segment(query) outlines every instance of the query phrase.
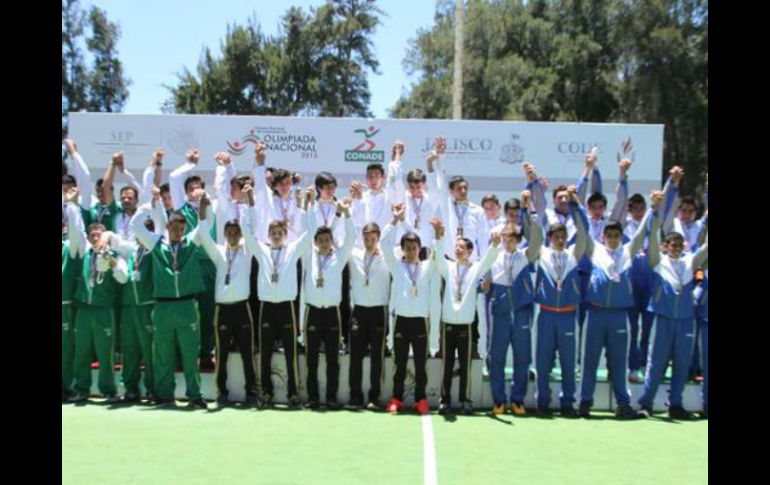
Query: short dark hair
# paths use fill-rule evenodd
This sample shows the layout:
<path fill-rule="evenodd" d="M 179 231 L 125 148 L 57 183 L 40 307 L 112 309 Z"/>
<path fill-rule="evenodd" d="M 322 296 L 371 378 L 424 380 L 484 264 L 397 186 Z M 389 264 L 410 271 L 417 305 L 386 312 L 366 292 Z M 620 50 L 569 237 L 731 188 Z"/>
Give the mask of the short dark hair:
<path fill-rule="evenodd" d="M 377 233 L 379 237 L 381 233 L 380 228 L 378 224 L 374 222 L 370 222 L 364 226 L 362 230 L 362 234 L 373 233 Z"/>
<path fill-rule="evenodd" d="M 99 222 L 94 222 L 90 224 L 89 223 L 87 230 L 88 233 L 95 229 L 100 229 L 103 231 L 107 230 L 106 229 L 105 225 Z"/>
<path fill-rule="evenodd" d="M 292 174 L 288 171 L 284 169 L 276 168 L 272 173 L 271 182 L 271 187 L 273 187 L 280 182 L 286 178 L 291 178 Z"/>
<path fill-rule="evenodd" d="M 134 195 L 134 198 L 137 199 L 139 198 L 139 193 L 137 189 L 135 187 L 131 186 L 124 186 L 120 191 L 120 193 L 121 197 L 123 193 L 127 191 L 133 191 Z"/>
<path fill-rule="evenodd" d="M 172 212 L 168 219 L 168 223 L 177 222 L 181 222 L 181 223 L 186 225 L 187 222 L 185 217 L 182 213 L 178 211 L 173 211 L 175 212 Z"/>
<path fill-rule="evenodd" d="M 233 177 L 230 181 L 231 186 L 237 186 L 241 190 L 247 184 L 252 184 L 252 177 L 248 175 L 241 175 Z"/>
<path fill-rule="evenodd" d="M 665 242 L 667 243 L 676 242 L 674 241 L 684 243 L 684 237 L 681 233 L 673 231 L 667 234 L 665 238 Z"/>
<path fill-rule="evenodd" d="M 523 240 L 522 239 L 522 235 L 520 230 L 518 226 L 512 225 L 506 225 L 501 232 L 501 235 L 504 236 L 510 235 L 519 241 Z"/>
<path fill-rule="evenodd" d="M 268 225 L 268 235 L 271 230 L 275 228 L 279 228 L 286 232 L 288 232 L 287 225 L 286 221 L 282 220 L 272 220 Z"/>
<path fill-rule="evenodd" d="M 317 241 L 318 237 L 324 234 L 328 234 L 333 241 L 333 232 L 331 228 L 327 226 L 320 226 L 317 230 L 314 236 L 314 241 Z"/>
<path fill-rule="evenodd" d="M 623 227 L 621 223 L 616 221 L 612 221 L 612 222 L 607 223 L 603 229 L 603 234 L 607 234 L 608 231 L 615 230 L 619 232 L 622 236 L 623 231 Z"/>
<path fill-rule="evenodd" d="M 67 184 L 71 184 L 76 187 L 77 187 L 77 182 L 75 178 L 71 175 L 67 174 L 62 176 L 62 185 Z"/>
<path fill-rule="evenodd" d="M 567 229 L 565 225 L 561 223 L 555 223 L 551 225 L 550 225 L 547 231 L 547 237 L 550 237 L 549 238 L 554 234 L 558 232 L 562 232 L 566 235 L 568 234 Z"/>
<path fill-rule="evenodd" d="M 691 205 L 697 210 L 698 206 L 696 201 L 694 197 L 690 196 L 685 196 L 681 198 L 678 208 L 681 209 L 682 206 L 686 204 Z"/>
<path fill-rule="evenodd" d="M 507 200 L 506 201 L 504 205 L 504 211 L 506 212 L 511 209 L 518 210 L 520 209 L 520 203 L 519 199 L 515 198 L 511 198 Z"/>
<path fill-rule="evenodd" d="M 472 251 L 474 247 L 473 243 L 470 239 L 463 237 L 457 237 L 456 240 L 462 240 L 465 245 L 467 250 Z"/>
<path fill-rule="evenodd" d="M 420 169 L 413 169 L 408 172 L 406 177 L 407 183 L 422 183 L 426 182 L 426 174 Z"/>
<path fill-rule="evenodd" d="M 646 201 L 643 195 L 639 193 L 634 193 L 628 200 L 628 206 L 629 210 L 634 204 L 642 204 L 645 208 L 646 206 Z"/>
<path fill-rule="evenodd" d="M 189 186 L 194 183 L 200 183 L 202 189 L 205 189 L 205 183 L 200 177 L 196 175 L 192 175 L 185 180 L 184 185 L 185 193 L 189 192 Z"/>
<path fill-rule="evenodd" d="M 561 184 L 553 189 L 552 195 L 554 199 L 556 198 L 558 193 L 564 191 L 568 191 L 568 189 L 567 185 Z"/>
<path fill-rule="evenodd" d="M 494 194 L 487 194 L 482 198 L 481 203 L 482 207 L 486 202 L 491 201 L 495 203 L 495 204 L 499 206 L 500 204 L 498 197 Z"/>
<path fill-rule="evenodd" d="M 455 188 L 455 186 L 463 182 L 467 182 L 465 178 L 461 176 L 455 175 L 457 176 L 452 176 L 449 181 L 449 189 L 451 190 Z"/>
<path fill-rule="evenodd" d="M 337 180 L 332 173 L 324 171 L 317 174 L 315 178 L 315 186 L 317 191 L 331 184 L 338 185 Z"/>
<path fill-rule="evenodd" d="M 228 231 L 226 230 L 230 227 L 236 227 L 240 231 L 241 229 L 239 221 L 236 219 L 232 219 L 225 222 L 224 226 L 223 231 Z"/>
<path fill-rule="evenodd" d="M 366 173 L 370 170 L 378 170 L 383 177 L 385 174 L 382 164 L 378 163 L 370 163 L 366 168 Z"/>
<path fill-rule="evenodd" d="M 104 183 L 104 182 L 103 178 L 99 178 L 96 182 L 95 186 L 98 188 L 102 188 Z"/>
<path fill-rule="evenodd" d="M 161 185 L 160 185 L 159 189 L 161 194 L 166 192 L 170 192 L 170 187 L 169 183 L 165 183 Z"/>
<path fill-rule="evenodd" d="M 416 242 L 421 247 L 421 241 L 419 235 L 413 232 L 409 231 L 404 234 L 401 238 L 400 245 L 401 248 L 404 249 L 407 242 Z"/>
<path fill-rule="evenodd" d="M 599 201 L 606 207 L 607 205 L 607 199 L 605 195 L 599 192 L 596 192 L 589 196 L 587 202 L 589 206 L 593 203 Z"/>

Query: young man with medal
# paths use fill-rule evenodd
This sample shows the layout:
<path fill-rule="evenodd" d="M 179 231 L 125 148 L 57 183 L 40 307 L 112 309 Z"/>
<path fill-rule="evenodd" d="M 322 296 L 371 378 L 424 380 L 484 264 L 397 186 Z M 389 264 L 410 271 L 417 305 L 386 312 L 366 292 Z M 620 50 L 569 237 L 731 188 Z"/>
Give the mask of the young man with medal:
<path fill-rule="evenodd" d="M 420 261 L 419 254 L 421 245 L 419 236 L 412 232 L 405 233 L 401 238 L 400 244 L 403 255 L 403 259 L 397 260 L 390 234 L 405 217 L 405 207 L 401 204 L 396 204 L 393 209 L 394 217 L 384 230 L 382 239 L 387 242 L 382 252 L 387 267 L 393 277 L 392 290 L 395 319 L 394 331 L 395 371 L 393 381 L 393 395 L 386 408 L 387 412 L 393 413 L 403 410 L 404 385 L 410 346 L 413 353 L 416 385 L 414 397 L 415 403 L 414 408 L 420 414 L 428 414 L 429 408 L 426 393 L 427 378 L 426 363 L 428 348 L 428 321 L 431 280 L 436 270 L 436 258 L 441 256 L 441 248 L 444 229 L 439 218 L 430 219 L 430 224 L 434 230 L 434 240 L 429 258 L 425 261 Z"/>
<path fill-rule="evenodd" d="M 67 208 L 69 258 L 80 260 L 78 264 L 79 273 L 74 291 L 75 309 L 74 352 L 74 393 L 67 402 L 79 403 L 87 401 L 91 387 L 91 358 L 94 347 L 99 363 L 98 391 L 106 397 L 109 404 L 119 402 L 114 376 L 114 343 L 115 331 L 114 308 L 119 285 L 127 280 L 127 270 L 125 262 L 120 256 L 102 243 L 101 237 L 106 228 L 101 223 L 93 223 L 88 226 L 88 233 L 83 232 L 80 207 L 76 203 L 78 192 L 77 188 L 71 188 L 66 194 Z"/>
<path fill-rule="evenodd" d="M 308 400 L 306 407 L 310 409 L 320 408 L 318 378 L 318 366 L 321 341 L 324 341 L 326 369 L 326 406 L 330 409 L 338 409 L 337 396 L 339 377 L 339 350 L 342 328 L 340 305 L 342 301 L 343 271 L 354 247 L 356 236 L 354 224 L 350 216 L 350 208 L 348 203 L 336 202 L 336 211 L 343 214 L 345 223 L 345 240 L 338 250 L 334 245 L 332 228 L 321 226 L 314 234 L 314 246 L 310 252 L 303 257 L 304 277 L 304 284 L 303 288 L 306 306 L 304 320 L 304 331 L 306 347 Z"/>
<path fill-rule="evenodd" d="M 705 243 L 692 253 L 685 253 L 685 240 L 681 233 L 671 232 L 666 236 L 667 254 L 661 254 L 659 247 L 661 219 L 657 206 L 653 211 L 647 255 L 649 267 L 653 270 L 653 279 L 648 310 L 655 314 L 653 325 L 649 355 L 643 393 L 638 402 L 641 407 L 640 413 L 641 417 L 649 417 L 652 413 L 653 401 L 668 364 L 672 360 L 672 374 L 668 403 L 668 416 L 673 419 L 689 419 L 691 414 L 682 407 L 682 394 L 687 377 L 695 341 L 694 299 L 693 295 L 694 279 L 694 270 L 704 266 L 708 260 L 708 238 L 706 234 Z"/>
<path fill-rule="evenodd" d="M 216 361 L 217 406 L 223 407 L 229 404 L 229 394 L 227 386 L 227 364 L 231 345 L 234 340 L 241 356 L 245 381 L 245 404 L 250 405 L 259 404 L 254 366 L 254 324 L 249 304 L 251 259 L 253 255 L 243 243 L 240 221 L 236 220 L 227 221 L 224 225 L 225 245 L 217 245 L 209 234 L 208 209 L 212 203 L 205 194 L 200 200 L 200 218 L 198 236 L 200 242 L 217 269 L 215 292 L 216 306 L 214 321 Z M 251 187 L 246 184 L 243 189 L 244 193 L 250 195 Z"/>
<path fill-rule="evenodd" d="M 502 232 L 503 249 L 491 267 L 491 282 L 488 294 L 490 322 L 490 342 L 488 360 L 490 385 L 494 404 L 492 410 L 493 414 L 502 414 L 509 402 L 512 414 L 520 416 L 525 414 L 524 401 L 527 391 L 528 378 L 532 357 L 532 345 L 531 332 L 534 294 L 532 276 L 534 265 L 542 245 L 543 235 L 537 213 L 531 210 L 531 193 L 526 190 L 521 192 L 521 206 L 527 215 L 517 218 L 523 222 L 529 244 L 525 249 L 518 248 L 523 237 L 518 225 L 506 225 Z M 509 347 L 513 352 L 513 377 L 510 387 L 510 400 L 505 391 L 505 364 Z"/>
<path fill-rule="evenodd" d="M 567 249 L 568 228 L 560 222 L 552 223 L 547 231 L 549 246 L 540 248 L 535 300 L 540 306 L 536 330 L 536 364 L 537 380 L 536 397 L 538 415 L 550 414 L 551 390 L 549 384 L 549 375 L 558 351 L 561 368 L 562 386 L 560 396 L 561 414 L 566 417 L 577 417 L 576 411 L 573 406 L 575 399 L 575 376 L 577 333 L 577 308 L 581 299 L 578 278 L 578 262 L 585 253 L 587 233 L 586 228 L 577 212 L 584 210 L 579 204 L 574 185 L 564 189 L 564 195 L 576 227 L 576 243 Z"/>
<path fill-rule="evenodd" d="M 470 398 L 470 379 L 469 375 L 471 360 L 472 325 L 476 311 L 478 281 L 490 268 L 499 253 L 499 246 L 501 238 L 499 233 L 491 233 L 491 245 L 480 262 L 469 262 L 470 257 L 473 252 L 473 243 L 467 238 L 459 236 L 455 239 L 454 262 L 442 257 L 436 259 L 437 270 L 445 280 L 442 309 L 442 322 L 443 361 L 441 399 L 438 413 L 445 414 L 451 411 L 451 390 L 454 370 L 455 352 L 459 353 L 460 371 L 459 401 L 465 414 L 474 414 Z"/>
<path fill-rule="evenodd" d="M 313 189 L 309 188 L 306 193 L 304 207 L 299 211 L 303 226 L 307 229 L 293 242 L 286 244 L 288 231 L 283 220 L 271 221 L 268 226 L 269 245 L 262 243 L 256 234 L 245 235 L 247 250 L 256 256 L 259 267 L 257 282 L 260 303 L 258 320 L 259 330 L 261 394 L 260 405 L 264 407 L 271 406 L 273 397 L 272 368 L 273 343 L 277 334 L 283 343 L 286 362 L 289 407 L 295 408 L 300 406 L 297 388 L 297 329 L 295 309 L 293 303 L 298 293 L 297 262 L 312 246 L 312 237 L 316 229 L 315 213 L 307 210 L 313 199 Z M 253 197 L 249 201 L 251 205 L 252 229 L 257 231 L 257 207 L 253 205 Z"/>
<path fill-rule="evenodd" d="M 615 416 L 622 419 L 635 418 L 637 413 L 630 407 L 630 394 L 626 385 L 630 325 L 627 312 L 634 302 L 631 275 L 633 258 L 643 246 L 648 221 L 651 217 L 649 212 L 630 242 L 621 245 L 623 228 L 620 222 L 611 221 L 603 225 L 603 244 L 589 238 L 586 250 L 586 257 L 590 262 L 590 281 L 586 295 L 589 305 L 582 343 L 580 400 L 579 415 L 587 418 L 590 414 L 596 382 L 596 375 L 602 350 L 606 348 L 609 376 L 617 404 Z M 656 191 L 651 196 L 654 209 L 658 207 L 663 198 L 662 192 Z M 588 225 L 587 219 L 582 219 L 583 224 Z"/>
<path fill-rule="evenodd" d="M 200 332 L 198 306 L 196 298 L 204 289 L 197 235 L 198 227 L 185 236 L 187 222 L 185 216 L 178 212 L 173 213 L 166 224 L 168 239 L 147 229 L 143 223 L 152 209 L 147 205 L 142 205 L 132 219 L 131 227 L 139 243 L 150 252 L 151 264 L 151 275 L 142 275 L 143 279 L 151 276 L 155 303 L 151 316 L 153 324 L 153 353 L 154 383 L 157 405 L 165 407 L 174 407 L 176 348 L 180 350 L 186 385 L 186 394 L 189 408 L 206 408 L 200 389 L 200 376 L 197 363 L 200 347 Z"/>
<path fill-rule="evenodd" d="M 370 410 L 380 410 L 379 400 L 383 376 L 383 363 L 385 351 L 385 339 L 388 322 L 388 304 L 390 297 L 391 278 L 383 256 L 383 251 L 380 247 L 380 227 L 373 221 L 364 226 L 362 230 L 364 249 L 354 248 L 350 261 L 352 300 L 354 304 L 351 323 L 351 348 L 349 377 L 350 395 L 349 406 L 359 408 L 364 405 L 362 386 L 363 359 L 368 347 L 370 360 L 370 385 L 366 407 Z"/>

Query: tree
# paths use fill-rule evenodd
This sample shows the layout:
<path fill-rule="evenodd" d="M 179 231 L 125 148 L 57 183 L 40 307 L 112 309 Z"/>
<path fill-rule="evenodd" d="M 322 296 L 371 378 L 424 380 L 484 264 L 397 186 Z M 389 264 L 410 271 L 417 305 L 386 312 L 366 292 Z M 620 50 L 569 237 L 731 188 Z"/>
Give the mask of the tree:
<path fill-rule="evenodd" d="M 62 0 L 62 137 L 67 136 L 67 113 L 84 110 L 106 112 L 122 111 L 128 96 L 128 86 L 130 82 L 124 75 L 122 65 L 118 57 L 116 46 L 120 35 L 118 26 L 108 20 L 104 11 L 93 6 L 87 15 L 82 11 L 79 0 Z"/>
<path fill-rule="evenodd" d="M 225 38 L 221 44 L 221 56 L 215 56 L 205 48 L 194 74 L 185 68 L 180 72 L 176 86 L 166 86 L 172 95 L 163 108 L 168 112 L 191 113 L 293 115 L 346 116 L 370 116 L 368 108 L 370 96 L 366 75 L 368 69 L 377 72 L 378 64 L 373 52 L 372 36 L 379 21 L 377 17 L 380 12 L 371 0 L 333 0 L 307 14 L 300 8 L 291 8 L 282 16 L 280 33 L 273 37 L 263 35 L 255 17 L 244 26 L 234 25 L 228 27 Z"/>
<path fill-rule="evenodd" d="M 692 188 L 701 183 L 708 161 L 708 0 L 643 0 L 632 2 L 617 0 L 501 0 L 497 1 L 467 0 L 463 76 L 463 115 L 470 119 L 665 123 L 664 146 L 664 172 L 674 164 L 684 165 L 686 171 L 685 183 Z M 417 81 L 395 104 L 391 112 L 393 117 L 451 118 L 451 82 L 453 66 L 453 13 L 450 1 L 438 1 L 433 28 L 419 30 L 404 59 L 405 70 L 411 75 L 418 74 Z"/>

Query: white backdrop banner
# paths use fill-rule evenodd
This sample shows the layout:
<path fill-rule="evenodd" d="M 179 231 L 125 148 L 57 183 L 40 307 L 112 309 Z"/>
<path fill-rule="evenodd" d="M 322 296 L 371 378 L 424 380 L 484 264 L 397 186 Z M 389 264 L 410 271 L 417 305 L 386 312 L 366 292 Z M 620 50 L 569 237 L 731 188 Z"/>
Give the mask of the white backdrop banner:
<path fill-rule="evenodd" d="M 547 178 L 552 186 L 562 183 L 574 183 L 578 178 L 585 154 L 595 145 L 599 150 L 599 166 L 605 181 L 604 192 L 611 196 L 617 177 L 617 160 L 627 157 L 634 162 L 629 173 L 630 192 L 646 192 L 660 186 L 664 125 L 449 120 L 326 118 L 253 116 L 187 115 L 138 115 L 91 113 L 70 113 L 70 136 L 77 141 L 79 151 L 91 168 L 106 167 L 113 152 L 124 151 L 127 168 L 138 171 L 146 166 L 155 147 L 162 147 L 166 150 L 165 173 L 182 163 L 185 150 L 196 146 L 201 152 L 200 173 L 209 181 L 215 167 L 212 157 L 215 152 L 227 151 L 233 156 L 239 173 L 248 170 L 253 159 L 254 144 L 261 139 L 267 144 L 267 165 L 290 169 L 309 177 L 322 170 L 330 171 L 338 177 L 341 187 L 353 179 L 362 179 L 368 162 L 389 162 L 391 142 L 399 138 L 405 143 L 404 170 L 424 167 L 424 159 L 436 135 L 443 135 L 448 140 L 444 164 L 448 175 L 464 175 L 469 181 L 471 195 L 492 192 L 504 197 L 518 194 L 524 182 L 521 166 L 525 160 L 535 164 L 539 174 Z M 97 169 L 94 179 L 101 175 Z"/>

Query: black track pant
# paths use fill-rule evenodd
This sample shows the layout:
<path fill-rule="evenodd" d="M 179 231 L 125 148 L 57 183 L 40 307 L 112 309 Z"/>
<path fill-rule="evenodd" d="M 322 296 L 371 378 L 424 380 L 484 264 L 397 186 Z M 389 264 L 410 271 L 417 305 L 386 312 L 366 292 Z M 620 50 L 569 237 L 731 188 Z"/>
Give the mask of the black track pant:
<path fill-rule="evenodd" d="M 415 391 L 414 400 L 418 401 L 426 398 L 426 389 L 427 381 L 426 362 L 428 347 L 428 319 L 423 317 L 403 317 L 397 315 L 394 327 L 394 346 L 396 369 L 394 374 L 393 395 L 398 401 L 403 401 L 404 388 L 410 344 L 412 348 L 415 371 Z"/>
<path fill-rule="evenodd" d="M 351 344 L 349 377 L 350 397 L 352 401 L 363 402 L 362 380 L 363 364 L 363 359 L 367 349 L 369 349 L 370 361 L 370 389 L 368 395 L 368 400 L 375 403 L 379 400 L 383 375 L 383 363 L 387 322 L 387 306 L 366 307 L 356 306 L 353 309 L 353 315 L 351 320 L 350 337 Z"/>
<path fill-rule="evenodd" d="M 335 402 L 339 383 L 339 355 L 340 333 L 340 316 L 338 307 L 318 308 L 311 305 L 306 305 L 304 332 L 306 344 L 307 381 L 308 401 L 313 402 L 319 401 L 318 371 L 320 344 L 323 340 L 325 347 L 326 373 L 326 402 Z"/>
<path fill-rule="evenodd" d="M 451 406 L 451 387 L 452 383 L 455 358 L 455 350 L 459 354 L 460 368 L 460 379 L 459 398 L 461 402 L 468 400 L 469 388 L 469 374 L 471 354 L 471 338 L 472 324 L 459 325 L 457 324 L 449 324 L 442 322 L 442 337 L 445 344 L 443 356 L 443 360 L 441 402 Z"/>
<path fill-rule="evenodd" d="M 216 364 L 216 377 L 218 394 L 228 396 L 227 381 L 227 363 L 230 350 L 234 341 L 241 356 L 243 363 L 246 390 L 246 394 L 256 394 L 256 380 L 254 368 L 254 356 L 253 337 L 254 331 L 252 314 L 248 299 L 243 301 L 227 304 L 217 303 L 215 310 L 214 324 L 215 336 Z"/>
<path fill-rule="evenodd" d="M 283 344 L 286 361 L 288 398 L 297 396 L 297 373 L 296 337 L 295 324 L 296 318 L 292 301 L 276 303 L 261 301 L 259 320 L 260 368 L 262 392 L 273 395 L 273 384 L 271 378 L 272 370 L 271 366 L 274 336 L 279 334 Z"/>

